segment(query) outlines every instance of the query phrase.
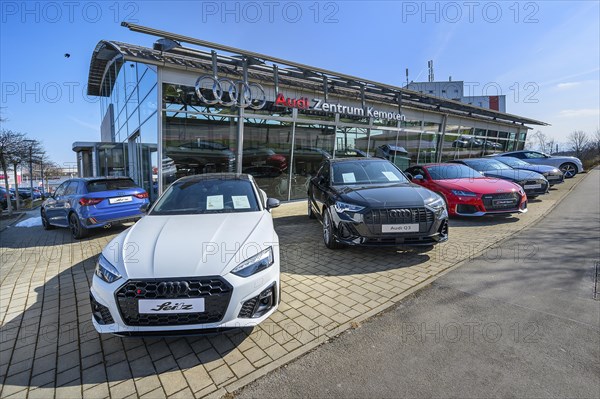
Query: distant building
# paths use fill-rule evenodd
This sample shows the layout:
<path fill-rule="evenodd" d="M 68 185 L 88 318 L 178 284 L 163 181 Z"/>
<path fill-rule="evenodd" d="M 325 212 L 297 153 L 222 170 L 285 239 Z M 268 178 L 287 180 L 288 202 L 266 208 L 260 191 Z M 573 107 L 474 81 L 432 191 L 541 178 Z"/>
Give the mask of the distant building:
<path fill-rule="evenodd" d="M 501 112 L 506 112 L 506 95 L 480 96 L 464 96 L 464 81 L 450 81 L 418 82 L 412 82 L 408 84 L 407 89 L 421 93 L 442 98 L 458 101 L 466 104 Z"/>

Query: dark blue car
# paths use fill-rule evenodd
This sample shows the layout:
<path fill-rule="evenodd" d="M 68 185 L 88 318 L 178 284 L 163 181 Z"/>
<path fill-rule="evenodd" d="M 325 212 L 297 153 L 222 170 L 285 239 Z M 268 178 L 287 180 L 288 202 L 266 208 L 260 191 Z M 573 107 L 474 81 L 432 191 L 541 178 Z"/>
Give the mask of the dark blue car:
<path fill-rule="evenodd" d="M 148 193 L 136 185 L 131 178 L 103 178 L 82 178 L 70 179 L 59 186 L 51 197 L 42 203 L 41 212 L 42 223 L 46 231 L 55 227 L 69 227 L 74 238 L 79 239 L 85 237 L 90 229 L 103 227 L 107 228 L 114 224 L 135 221 L 144 216 L 139 207 L 149 202 Z"/>

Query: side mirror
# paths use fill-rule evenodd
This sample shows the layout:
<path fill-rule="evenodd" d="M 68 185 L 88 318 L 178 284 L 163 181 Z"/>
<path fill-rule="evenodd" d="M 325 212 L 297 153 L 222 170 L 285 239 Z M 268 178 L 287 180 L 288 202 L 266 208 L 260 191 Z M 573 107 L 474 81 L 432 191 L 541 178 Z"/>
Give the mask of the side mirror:
<path fill-rule="evenodd" d="M 269 198 L 267 199 L 267 203 L 266 207 L 268 211 L 269 210 L 280 206 L 280 201 L 274 198 Z"/>
<path fill-rule="evenodd" d="M 414 179 L 413 178 L 413 175 L 411 173 L 405 172 L 406 177 L 410 180 Z"/>
<path fill-rule="evenodd" d="M 413 178 L 413 179 L 418 180 L 424 180 L 424 176 L 420 174 L 416 175 Z"/>
<path fill-rule="evenodd" d="M 147 213 L 147 212 L 149 209 L 151 204 L 150 203 L 146 203 L 142 205 L 141 204 L 140 208 L 139 208 L 142 213 Z"/>

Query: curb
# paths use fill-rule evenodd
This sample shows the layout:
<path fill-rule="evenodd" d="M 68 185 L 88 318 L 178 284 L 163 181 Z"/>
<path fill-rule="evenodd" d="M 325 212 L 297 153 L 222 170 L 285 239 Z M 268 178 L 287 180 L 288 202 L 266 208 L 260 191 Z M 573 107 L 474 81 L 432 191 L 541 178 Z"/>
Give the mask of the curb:
<path fill-rule="evenodd" d="M 2 228 L 0 228 L 0 232 L 4 231 L 5 230 L 10 227 L 14 226 L 14 225 L 22 220 L 27 214 L 26 212 L 22 212 L 14 221 Z"/>
<path fill-rule="evenodd" d="M 439 278 L 469 262 L 472 258 L 480 256 L 491 247 L 500 245 L 510 240 L 524 229 L 533 227 L 542 221 L 544 215 L 541 215 L 539 218 L 526 225 L 521 229 L 483 248 L 465 259 L 459 261 L 398 295 L 391 298 L 385 303 L 329 331 L 318 337 L 313 341 L 306 344 L 287 354 L 265 366 L 229 384 L 225 385 L 208 395 L 208 397 L 215 398 L 231 397 L 246 386 L 273 371 L 313 350 L 332 339 L 353 328 L 356 323 L 360 324 L 377 315 L 392 308 L 397 305 L 404 299 L 429 286 Z M 554 208 L 562 202 L 566 196 L 570 193 L 582 182 L 591 176 L 590 172 L 595 169 L 600 169 L 600 166 L 590 170 L 560 197 L 551 205 L 546 214 L 554 210 Z"/>

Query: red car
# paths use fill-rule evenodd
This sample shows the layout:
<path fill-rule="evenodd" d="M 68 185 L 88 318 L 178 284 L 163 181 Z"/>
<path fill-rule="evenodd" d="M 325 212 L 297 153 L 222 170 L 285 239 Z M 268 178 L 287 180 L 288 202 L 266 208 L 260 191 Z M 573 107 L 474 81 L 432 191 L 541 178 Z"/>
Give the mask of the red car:
<path fill-rule="evenodd" d="M 422 165 L 410 167 L 405 171 L 412 182 L 418 184 L 439 194 L 445 199 L 449 215 L 454 216 L 481 216 L 487 214 L 510 213 L 523 213 L 527 211 L 527 196 L 521 187 L 514 183 L 504 180 L 486 177 L 466 165 L 458 164 L 441 163 L 437 164 Z"/>

